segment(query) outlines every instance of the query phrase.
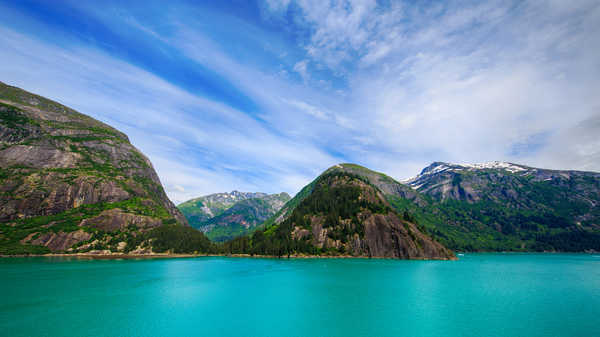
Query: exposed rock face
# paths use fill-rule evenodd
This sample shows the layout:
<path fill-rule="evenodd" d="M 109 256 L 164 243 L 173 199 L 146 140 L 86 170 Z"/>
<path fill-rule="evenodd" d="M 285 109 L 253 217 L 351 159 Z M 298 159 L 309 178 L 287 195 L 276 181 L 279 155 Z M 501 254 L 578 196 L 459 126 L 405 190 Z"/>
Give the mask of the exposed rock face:
<path fill-rule="evenodd" d="M 136 231 L 158 226 L 164 222 L 187 224 L 187 220 L 166 196 L 158 177 L 149 160 L 130 143 L 126 135 L 109 126 L 57 103 L 0 82 L 0 245 L 19 249 L 18 245 L 44 245 L 54 251 L 61 251 L 92 238 L 92 232 L 97 237 L 116 230 Z M 36 232 L 40 233 L 34 238 L 31 234 Z"/>
<path fill-rule="evenodd" d="M 128 226 L 134 226 L 140 229 L 146 229 L 156 227 L 162 225 L 162 220 L 157 218 L 146 216 L 127 213 L 120 209 L 110 209 L 102 212 L 98 215 L 94 217 L 85 219 L 79 225 L 98 229 L 107 232 L 112 232 L 120 230 L 126 230 Z"/>
<path fill-rule="evenodd" d="M 93 236 L 89 233 L 85 232 L 82 230 L 78 230 L 76 231 L 67 233 L 63 232 L 53 233 L 55 232 L 47 232 L 42 234 L 37 238 L 30 241 L 23 242 L 25 243 L 30 243 L 34 245 L 43 245 L 49 248 L 53 251 L 65 251 L 77 243 L 89 240 Z"/>
<path fill-rule="evenodd" d="M 279 232 L 289 228 L 291 238 L 299 242 L 296 246 L 305 247 L 304 242 L 322 250 L 333 250 L 337 252 L 358 256 L 381 257 L 409 259 L 454 259 L 453 253 L 427 235 L 415 224 L 401 217 L 386 200 L 383 191 L 363 177 L 341 170 L 329 170 L 317 179 L 310 194 L 301 201 L 286 220 L 279 224 Z"/>
<path fill-rule="evenodd" d="M 188 219 L 191 225 L 205 233 L 212 241 L 223 241 L 252 232 L 255 228 L 277 212 L 291 197 L 285 192 L 277 194 L 255 193 L 233 191 L 229 193 L 218 193 L 190 200 L 179 205 L 178 207 Z"/>
<path fill-rule="evenodd" d="M 494 162 L 478 164 L 452 164 L 440 162 L 436 162 L 425 168 L 419 175 L 403 182 L 415 190 L 428 195 L 442 201 L 450 199 L 465 201 L 471 203 L 490 198 L 500 200 L 504 202 L 522 202 L 531 200 L 526 187 L 537 183 L 554 187 L 564 188 L 564 193 L 573 200 L 587 202 L 591 206 L 595 206 L 600 191 L 598 187 L 600 173 L 577 171 L 564 171 L 535 168 L 506 162 Z"/>

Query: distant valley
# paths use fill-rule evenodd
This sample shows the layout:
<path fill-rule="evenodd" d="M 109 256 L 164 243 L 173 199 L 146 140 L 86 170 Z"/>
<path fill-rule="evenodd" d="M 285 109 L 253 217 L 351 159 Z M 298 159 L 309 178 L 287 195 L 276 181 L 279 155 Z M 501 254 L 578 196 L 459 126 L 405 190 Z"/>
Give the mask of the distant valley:
<path fill-rule="evenodd" d="M 177 206 L 187 218 L 191 226 L 202 231 L 213 241 L 225 241 L 251 232 L 282 208 L 285 203 L 292 198 L 285 192 L 277 194 L 255 193 L 233 191 L 229 193 L 217 193 L 189 200 Z"/>

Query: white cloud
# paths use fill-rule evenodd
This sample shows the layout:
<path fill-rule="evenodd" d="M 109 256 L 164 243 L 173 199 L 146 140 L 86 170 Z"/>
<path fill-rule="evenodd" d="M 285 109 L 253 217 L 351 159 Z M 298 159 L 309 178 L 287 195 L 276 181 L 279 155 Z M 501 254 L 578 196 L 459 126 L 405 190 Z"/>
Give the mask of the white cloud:
<path fill-rule="evenodd" d="M 593 140 L 573 136 L 574 131 L 599 112 L 600 98 L 593 88 L 600 87 L 600 26 L 596 25 L 600 17 L 600 4 L 596 1 L 583 1 L 573 6 L 554 1 L 503 2 L 499 1 L 441 3 L 432 7 L 422 7 L 405 2 L 394 2 L 388 6 L 369 1 L 298 1 L 294 4 L 300 8 L 296 18 L 311 34 L 309 40 L 299 42 L 313 62 L 326 65 L 336 73 L 342 73 L 349 84 L 345 94 L 349 98 L 342 110 L 323 107 L 355 122 L 363 130 L 354 139 L 369 140 L 363 144 L 351 143 L 345 148 L 364 155 L 354 157 L 368 160 L 366 165 L 384 167 L 406 177 L 414 173 L 417 168 L 435 160 L 470 162 L 497 160 L 511 160 L 532 165 L 600 170 L 599 150 L 594 150 Z M 548 135 L 541 144 L 530 143 L 539 133 Z M 600 134 L 600 127 L 592 122 L 587 134 Z M 569 153 L 570 163 L 564 162 L 565 153 Z M 515 146 L 519 146 L 523 151 L 514 152 Z"/>
<path fill-rule="evenodd" d="M 278 12 L 282 12 L 286 10 L 290 3 L 290 0 L 266 0 L 265 2 L 269 11 Z"/>
<path fill-rule="evenodd" d="M 155 17 L 115 16 L 113 12 L 98 11 L 90 14 L 117 33 L 132 31 L 152 37 L 172 51 L 209 70 L 257 105 L 252 111 L 241 111 L 215 100 L 193 94 L 145 70 L 92 48 L 76 45 L 58 46 L 0 27 L 0 74 L 2 80 L 60 101 L 119 128 L 152 160 L 170 197 L 177 202 L 208 193 L 236 190 L 294 193 L 323 170 L 339 161 L 353 161 L 402 179 L 413 175 L 433 160 L 472 162 L 505 160 L 543 167 L 600 170 L 598 111 L 600 107 L 600 58 L 600 6 L 596 0 L 583 0 L 568 5 L 563 1 L 492 1 L 441 2 L 425 6 L 414 2 L 271 0 L 261 5 L 265 20 L 282 24 L 296 39 L 295 49 L 279 41 L 286 32 L 276 35 L 250 23 L 223 15 L 227 27 L 238 27 L 244 43 L 234 53 L 228 48 L 236 42 L 209 35 L 194 8 L 172 8 L 158 19 L 169 29 L 156 29 Z M 259 59 L 257 49 L 270 51 L 276 61 Z"/>
<path fill-rule="evenodd" d="M 329 114 L 319 108 L 309 104 L 305 102 L 292 99 L 285 99 L 285 98 L 281 100 L 287 104 L 300 111 L 307 114 L 322 120 L 329 119 Z"/>
<path fill-rule="evenodd" d="M 298 62 L 293 66 L 293 70 L 298 73 L 305 82 L 309 79 L 308 71 L 307 68 L 308 64 L 308 60 L 303 60 Z"/>
<path fill-rule="evenodd" d="M 311 176 L 319 171 L 313 167 L 314 161 L 330 166 L 337 161 L 314 145 L 300 138 L 294 139 L 270 131 L 260 122 L 248 115 L 219 103 L 190 94 L 145 71 L 108 56 L 96 50 L 79 48 L 66 51 L 56 47 L 0 27 L 0 41 L 5 47 L 0 52 L 0 73 L 4 81 L 56 100 L 110 124 L 127 133 L 134 144 L 151 159 L 169 196 L 176 202 L 183 202 L 184 198 L 222 191 L 245 188 L 250 191 L 281 192 L 280 187 L 293 194 L 302 186 L 289 183 L 287 176 Z M 237 171 L 230 169 L 229 161 L 243 168 Z M 28 71 L 33 63 L 39 69 L 35 72 Z M 307 172 L 311 174 L 299 175 L 299 172 Z"/>

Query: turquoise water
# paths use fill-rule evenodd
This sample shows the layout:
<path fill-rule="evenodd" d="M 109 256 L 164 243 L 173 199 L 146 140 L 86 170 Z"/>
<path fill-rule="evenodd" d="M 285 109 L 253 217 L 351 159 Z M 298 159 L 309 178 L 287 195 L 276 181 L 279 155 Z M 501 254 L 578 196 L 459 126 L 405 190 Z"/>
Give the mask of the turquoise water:
<path fill-rule="evenodd" d="M 458 261 L 414 261 L 347 259 L 302 259 L 200 258 L 137 260 L 80 260 L 72 258 L 0 258 L 0 335 L 5 336 L 475 336 L 600 336 L 600 255 L 567 254 L 467 254 Z"/>

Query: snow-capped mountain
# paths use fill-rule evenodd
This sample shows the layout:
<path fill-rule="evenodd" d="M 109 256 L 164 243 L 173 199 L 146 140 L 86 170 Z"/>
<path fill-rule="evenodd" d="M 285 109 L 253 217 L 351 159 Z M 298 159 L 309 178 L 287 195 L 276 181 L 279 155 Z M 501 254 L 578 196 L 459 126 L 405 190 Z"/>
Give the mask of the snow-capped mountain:
<path fill-rule="evenodd" d="M 418 190 L 423 184 L 427 178 L 440 173 L 447 172 L 472 171 L 481 170 L 503 170 L 512 173 L 523 173 L 535 171 L 537 169 L 521 165 L 512 163 L 497 161 L 493 161 L 491 162 L 471 164 L 467 163 L 460 164 L 440 162 L 435 162 L 423 169 L 420 174 L 408 179 L 401 181 L 401 182 L 410 186 Z"/>

